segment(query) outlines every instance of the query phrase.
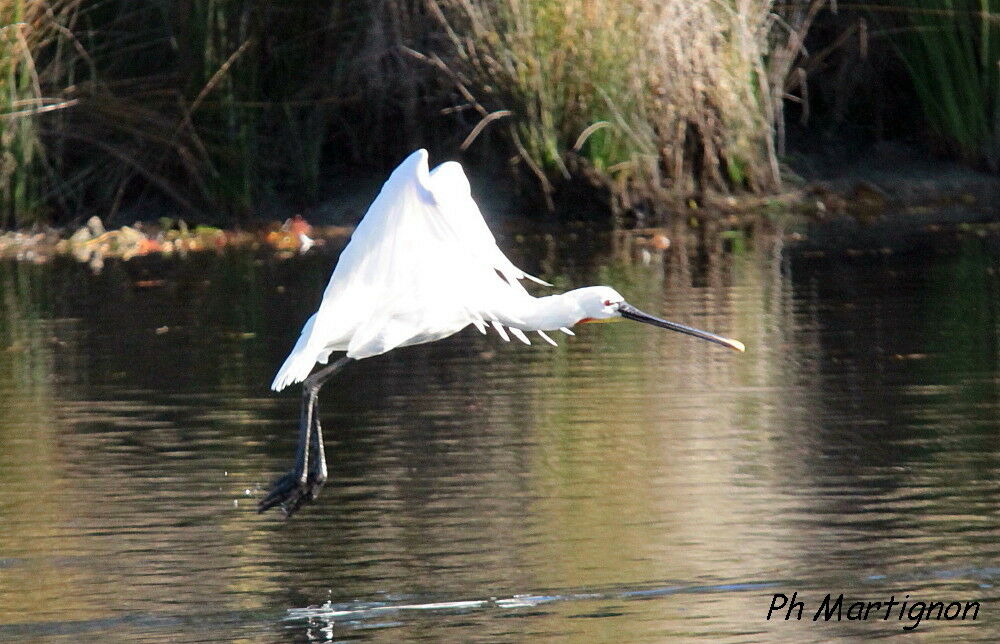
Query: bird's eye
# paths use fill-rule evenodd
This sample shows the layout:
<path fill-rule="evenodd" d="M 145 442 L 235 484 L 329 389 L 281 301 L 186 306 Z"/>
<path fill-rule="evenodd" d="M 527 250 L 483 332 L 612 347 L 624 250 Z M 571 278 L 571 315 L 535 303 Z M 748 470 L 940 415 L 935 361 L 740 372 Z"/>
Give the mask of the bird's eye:
<path fill-rule="evenodd" d="M 612 305 L 612 301 L 610 300 L 605 300 L 603 304 L 603 305 L 607 307 Z"/>

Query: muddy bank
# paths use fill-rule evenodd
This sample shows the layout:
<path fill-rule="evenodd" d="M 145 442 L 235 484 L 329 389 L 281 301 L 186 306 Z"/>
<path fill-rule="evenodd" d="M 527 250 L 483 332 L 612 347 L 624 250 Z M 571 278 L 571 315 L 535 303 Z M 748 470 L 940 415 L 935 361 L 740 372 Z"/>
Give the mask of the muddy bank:
<path fill-rule="evenodd" d="M 950 160 L 934 158 L 923 146 L 884 142 L 848 151 L 834 147 L 823 154 L 801 154 L 789 159 L 800 179 L 798 204 L 790 204 L 800 217 L 792 227 L 802 235 L 800 246 L 811 251 L 855 249 L 868 252 L 886 248 L 900 251 L 926 245 L 929 233 L 991 231 L 1000 220 L 1000 177 Z"/>
<path fill-rule="evenodd" d="M 522 234 L 556 238 L 577 237 L 579 227 L 597 231 L 615 228 L 616 248 L 660 251 L 682 236 L 692 245 L 714 246 L 735 233 L 749 240 L 757 230 L 785 230 L 786 240 L 798 250 L 817 255 L 829 252 L 870 253 L 900 252 L 927 247 L 930 232 L 948 236 L 957 233 L 993 234 L 1000 225 L 1000 178 L 957 163 L 932 158 L 921 148 L 896 143 L 872 145 L 862 151 L 791 156 L 790 161 L 796 173 L 783 193 L 766 196 L 710 196 L 673 205 L 663 217 L 638 212 L 619 219 L 616 227 L 607 215 L 608 206 L 599 199 L 571 199 L 560 203 L 554 213 L 513 190 L 503 172 L 486 168 L 472 174 L 473 189 L 489 225 L 499 238 L 519 238 Z M 262 221 L 237 229 L 185 225 L 184 220 L 132 213 L 138 221 L 106 229 L 96 216 L 81 226 L 10 231 L 0 234 L 0 259 L 42 262 L 59 255 L 69 255 L 99 270 L 106 258 L 130 259 L 147 255 L 184 256 L 188 253 L 243 248 L 290 257 L 325 244 L 343 245 L 381 186 L 381 176 L 353 175 L 331 179 L 327 193 L 337 197 L 291 217 L 288 208 L 275 208 L 285 221 Z"/>
<path fill-rule="evenodd" d="M 157 222 L 140 222 L 107 230 L 98 217 L 93 217 L 82 226 L 61 228 L 41 227 L 26 230 L 10 231 L 0 234 L 0 259 L 37 263 L 44 263 L 58 256 L 68 256 L 88 265 L 97 273 L 102 269 L 106 260 L 115 259 L 126 261 L 145 256 L 182 257 L 201 252 L 222 252 L 233 249 L 257 251 L 282 258 L 304 253 L 313 248 L 328 245 L 343 246 L 353 231 L 353 227 L 329 226 L 313 226 L 299 215 L 282 222 L 274 222 L 251 229 L 224 230 L 216 227 L 201 225 L 190 227 L 183 221 L 164 218 Z"/>

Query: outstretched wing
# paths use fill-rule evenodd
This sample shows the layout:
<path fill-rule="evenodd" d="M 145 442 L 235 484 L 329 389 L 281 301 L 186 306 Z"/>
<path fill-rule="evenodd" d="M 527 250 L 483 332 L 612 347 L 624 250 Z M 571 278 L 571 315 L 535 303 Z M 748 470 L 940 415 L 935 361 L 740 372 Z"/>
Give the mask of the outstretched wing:
<path fill-rule="evenodd" d="M 456 162 L 447 162 L 440 165 L 430 172 L 430 190 L 438 206 L 439 215 L 450 229 L 451 234 L 472 252 L 503 275 L 506 280 L 513 284 L 515 280 L 528 279 L 542 285 L 551 286 L 551 284 L 524 272 L 513 265 L 497 246 L 495 238 L 489 229 L 480 210 L 472 197 L 470 184 L 460 164 Z"/>
<path fill-rule="evenodd" d="M 301 336 L 271 385 L 276 391 L 305 378 L 317 360 L 325 361 L 332 350 L 345 350 L 351 358 L 371 357 L 398 347 L 443 338 L 472 323 L 484 331 L 486 323 L 516 319 L 512 313 L 530 296 L 518 280 L 533 278 L 514 266 L 501 251 L 471 196 L 468 182 L 460 165 L 451 161 L 429 173 L 425 149 L 410 154 L 391 174 L 342 253 L 317 313 L 305 324 Z"/>

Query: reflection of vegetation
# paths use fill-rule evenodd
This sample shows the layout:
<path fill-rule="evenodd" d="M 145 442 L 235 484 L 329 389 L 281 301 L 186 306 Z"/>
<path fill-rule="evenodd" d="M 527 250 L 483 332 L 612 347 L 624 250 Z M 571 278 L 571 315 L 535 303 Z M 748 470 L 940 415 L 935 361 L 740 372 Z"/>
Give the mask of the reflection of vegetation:
<path fill-rule="evenodd" d="M 4 520 L 0 522 L 1 594 L 0 622 L 64 623 L 162 609 L 180 587 L 210 603 L 259 574 L 261 543 L 250 539 L 237 511 L 222 513 L 252 480 L 232 481 L 254 455 L 240 448 L 253 438 L 249 428 L 260 426 L 260 401 L 250 402 L 244 392 L 259 386 L 246 370 L 262 368 L 231 356 L 256 355 L 240 335 L 266 307 L 251 297 L 244 283 L 249 264 L 203 254 L 216 263 L 206 266 L 195 260 L 155 266 L 157 273 L 179 269 L 183 295 L 172 287 L 138 285 L 151 263 L 111 261 L 98 277 L 70 261 L 0 264 L 0 499 Z M 197 570 L 177 570 L 177 552 L 201 550 L 218 559 L 246 557 L 246 565 L 232 578 L 219 578 L 220 562 Z M 254 599 L 232 600 L 230 606 L 258 606 L 260 592 L 271 588 L 269 578 L 253 581 Z M 193 390 L 214 392 L 208 403 L 191 404 Z M 230 306 L 206 307 L 205 294 Z M 210 287 L 219 275 L 224 293 Z M 130 589 L 109 599 L 108 589 Z M 220 519 L 206 525 L 204 515 Z M 251 294 L 267 294 L 263 286 Z"/>
<path fill-rule="evenodd" d="M 78 619 L 164 611 L 188 624 L 203 623 L 206 604 L 219 613 L 240 607 L 269 614 L 326 599 L 380 599 L 378 592 L 448 599 L 498 596 L 548 589 L 706 583 L 855 574 L 871 541 L 912 568 L 914 523 L 922 530 L 933 556 L 976 556 L 977 543 L 995 543 L 991 468 L 995 460 L 997 265 L 983 241 L 970 240 L 956 259 L 933 256 L 923 312 L 910 309 L 918 296 L 897 287 L 915 277 L 911 266 L 869 290 L 852 291 L 837 266 L 793 280 L 782 264 L 781 236 L 757 235 L 742 254 L 667 253 L 648 266 L 617 259 L 578 257 L 565 286 L 609 281 L 642 308 L 743 339 L 749 352 L 737 355 L 684 336 L 630 323 L 583 325 L 558 348 L 509 344 L 474 333 L 364 361 L 323 395 L 333 480 L 314 510 L 289 523 L 259 520 L 241 496 L 287 464 L 295 432 L 297 397 L 265 394 L 266 383 L 319 298 L 331 264 L 330 256 L 304 256 L 288 262 L 259 264 L 249 255 L 203 255 L 181 262 L 160 260 L 112 261 L 99 277 L 72 263 L 5 265 L 0 274 L 0 483 L 5 512 L 0 528 L 3 570 L 1 620 Z M 635 620 L 631 607 L 623 620 L 572 620 L 593 640 L 659 639 L 664 620 Z M 922 325 L 927 358 L 885 380 L 878 349 Z M 739 614 L 748 595 L 722 591 L 711 596 L 715 614 Z M 75 374 L 74 353 L 86 355 L 88 377 L 67 401 L 65 383 Z M 983 509 L 979 534 L 953 529 L 971 510 Z M 84 329 L 86 341 L 68 347 L 61 323 Z M 903 309 L 886 311 L 880 288 L 900 295 Z M 907 406 L 910 384 L 918 384 L 918 406 Z M 926 397 L 926 383 L 953 385 Z M 572 264 L 555 254 L 552 266 Z"/>
<path fill-rule="evenodd" d="M 923 299 L 924 342 L 929 358 L 924 366 L 932 372 L 934 381 L 951 383 L 957 386 L 953 401 L 965 408 L 975 408 L 978 403 L 998 401 L 996 380 L 983 376 L 996 370 L 1000 364 L 1000 283 L 996 256 L 987 251 L 981 238 L 970 237 L 963 240 L 960 254 L 949 260 L 936 262 L 931 267 L 927 294 Z"/>
<path fill-rule="evenodd" d="M 22 262 L 6 262 L 0 269 L 0 350 L 5 368 L 1 377 L 9 387 L 22 391 L 38 387 L 45 388 L 49 387 L 54 365 L 54 358 L 46 332 L 48 326 L 46 319 L 51 316 L 49 296 L 51 292 L 47 282 L 48 272 L 45 267 Z"/>
<path fill-rule="evenodd" d="M 747 341 L 748 353 L 737 356 L 697 340 L 627 322 L 583 326 L 560 356 L 542 358 L 545 376 L 533 406 L 537 447 L 535 470 L 542 491 L 536 504 L 540 524 L 548 528 L 539 557 L 542 585 L 631 583 L 666 578 L 694 578 L 707 572 L 701 564 L 712 556 L 691 555 L 693 549 L 732 548 L 746 555 L 740 575 L 776 548 L 767 538 L 734 533 L 728 526 L 738 517 L 749 517 L 755 510 L 746 506 L 738 481 L 750 474 L 766 485 L 776 431 L 811 411 L 796 389 L 785 385 L 796 380 L 800 357 L 791 349 L 791 288 L 781 271 L 780 234 L 750 237 L 742 255 L 714 254 L 704 257 L 701 265 L 691 266 L 687 252 L 673 253 L 648 266 L 616 259 L 596 267 L 587 281 L 614 284 L 636 305 L 669 318 L 722 332 Z M 685 544 L 687 555 L 678 556 L 680 543 Z"/>
<path fill-rule="evenodd" d="M 199 272 L 190 272 L 187 277 L 193 280 L 204 278 L 207 288 L 203 295 L 205 323 L 239 333 L 256 334 L 264 331 L 266 289 L 272 286 L 266 282 L 264 268 L 251 252 L 231 252 L 222 257 L 209 257 L 208 271 L 202 276 Z M 238 298 L 231 297 L 236 292 L 242 296 Z"/>
<path fill-rule="evenodd" d="M 0 447 L 0 503 L 3 507 L 4 520 L 0 526 L 0 552 L 4 558 L 43 557 L 37 566 L 16 566 L 0 575 L 0 595 L 4 596 L 5 621 L 12 614 L 28 615 L 51 598 L 48 589 L 66 584 L 66 571 L 50 562 L 50 539 L 58 533 L 62 508 L 59 498 L 66 484 L 60 473 L 66 462 L 58 438 L 59 425 L 55 411 L 59 398 L 57 354 L 73 365 L 73 338 L 60 338 L 59 327 L 52 319 L 51 266 L 6 262 L 0 265 Z M 71 618 L 93 613 L 96 605 L 76 613 L 79 606 L 90 604 L 91 599 L 67 598 L 65 614 Z M 25 528 L 25 517 L 33 517 L 41 527 L 37 532 Z"/>

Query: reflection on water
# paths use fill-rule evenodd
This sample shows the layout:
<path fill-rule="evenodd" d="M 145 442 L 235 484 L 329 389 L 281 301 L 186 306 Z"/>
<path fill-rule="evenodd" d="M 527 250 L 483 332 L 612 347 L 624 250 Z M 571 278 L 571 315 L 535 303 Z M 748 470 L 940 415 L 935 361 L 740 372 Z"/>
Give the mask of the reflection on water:
<path fill-rule="evenodd" d="M 917 632 L 930 639 L 995 641 L 999 633 L 1000 415 L 1000 255 L 996 236 L 948 236 L 934 251 L 809 257 L 784 247 L 779 234 L 717 241 L 736 252 L 706 252 L 667 230 L 672 243 L 628 244 L 573 230 L 504 240 L 524 266 L 562 287 L 608 282 L 645 310 L 744 340 L 749 350 L 741 356 L 689 338 L 630 323 L 585 326 L 558 347 L 510 345 L 473 333 L 359 362 L 323 392 L 322 404 L 332 475 L 321 499 L 288 522 L 254 512 L 263 487 L 288 466 L 296 438 L 297 395 L 271 395 L 266 386 L 322 292 L 334 257 L 317 253 L 279 263 L 246 254 L 108 264 L 98 277 L 71 263 L 0 266 L 0 639 L 288 640 L 473 640 L 660 641 L 668 637 L 725 641 L 854 639 L 899 634 L 904 621 L 767 622 L 772 593 L 796 591 L 815 605 L 828 592 L 866 601 L 903 597 L 984 602 L 977 622 L 923 622 Z"/>

